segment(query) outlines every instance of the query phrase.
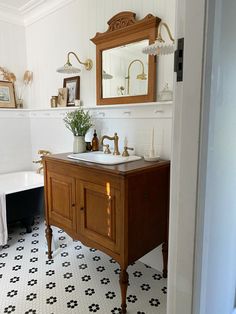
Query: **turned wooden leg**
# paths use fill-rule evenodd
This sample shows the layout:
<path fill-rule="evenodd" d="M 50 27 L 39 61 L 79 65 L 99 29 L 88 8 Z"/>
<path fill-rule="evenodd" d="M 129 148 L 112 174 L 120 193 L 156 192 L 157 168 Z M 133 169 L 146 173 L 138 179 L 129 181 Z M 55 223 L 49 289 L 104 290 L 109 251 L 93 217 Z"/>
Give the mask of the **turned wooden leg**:
<path fill-rule="evenodd" d="M 48 258 L 51 259 L 52 259 L 52 252 L 51 248 L 52 240 L 52 230 L 50 226 L 51 225 L 46 225 L 45 233 L 47 241 L 48 249 Z"/>
<path fill-rule="evenodd" d="M 167 271 L 168 255 L 168 243 L 166 242 L 165 241 L 162 245 L 163 262 L 163 277 L 166 278 L 167 278 Z"/>
<path fill-rule="evenodd" d="M 119 282 L 120 284 L 121 293 L 122 301 L 121 305 L 122 313 L 127 313 L 126 308 L 127 308 L 126 299 L 128 283 L 128 280 L 129 276 L 126 270 L 127 269 L 121 269 Z"/>

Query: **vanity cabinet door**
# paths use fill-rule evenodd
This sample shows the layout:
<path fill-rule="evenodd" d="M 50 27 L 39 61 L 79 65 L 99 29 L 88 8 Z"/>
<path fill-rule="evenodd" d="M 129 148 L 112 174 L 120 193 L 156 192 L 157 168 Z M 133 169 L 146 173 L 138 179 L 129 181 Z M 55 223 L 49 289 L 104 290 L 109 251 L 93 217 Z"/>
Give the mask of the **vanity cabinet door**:
<path fill-rule="evenodd" d="M 75 232 L 76 228 L 75 207 L 75 179 L 66 175 L 54 173 L 49 171 L 47 177 L 48 182 L 47 183 L 48 191 L 47 195 L 48 203 L 48 212 L 50 223 L 55 223 L 55 224 L 68 232 Z"/>
<path fill-rule="evenodd" d="M 114 252 L 119 253 L 120 249 L 120 234 L 119 230 L 120 224 L 120 191 L 111 187 L 109 183 L 104 183 L 104 185 L 83 181 L 77 181 L 77 188 L 79 191 L 80 217 L 78 220 L 78 232 L 90 240 Z"/>

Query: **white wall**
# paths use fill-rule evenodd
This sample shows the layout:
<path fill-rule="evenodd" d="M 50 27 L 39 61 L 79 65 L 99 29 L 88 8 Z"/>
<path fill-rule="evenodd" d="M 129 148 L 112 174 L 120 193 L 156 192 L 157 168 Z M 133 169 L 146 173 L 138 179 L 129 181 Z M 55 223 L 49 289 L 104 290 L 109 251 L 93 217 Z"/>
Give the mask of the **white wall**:
<path fill-rule="evenodd" d="M 83 61 L 88 57 L 94 61 L 94 68 L 90 71 L 86 71 L 83 67 L 80 74 L 81 78 L 81 99 L 85 106 L 95 106 L 96 102 L 95 96 L 96 92 L 95 72 L 96 46 L 89 40 L 98 32 L 104 32 L 107 28 L 107 21 L 114 15 L 121 11 L 129 10 L 136 13 L 138 19 L 145 17 L 149 12 L 166 20 L 173 32 L 174 28 L 175 6 L 175 0 L 148 0 L 124 0 L 120 1 L 114 0 L 74 0 L 67 5 L 36 22 L 26 27 L 27 56 L 28 66 L 34 73 L 34 81 L 32 88 L 31 102 L 29 104 L 29 108 L 47 108 L 50 104 L 50 99 L 52 95 L 57 95 L 59 87 L 62 87 L 63 81 L 63 76 L 55 71 L 66 62 L 66 54 L 71 50 L 77 52 Z M 158 76 L 158 89 L 162 89 L 167 81 L 172 89 L 173 56 L 160 57 Z M 79 66 L 73 55 L 71 60 L 75 66 Z M 163 34 L 166 35 L 164 29 Z"/>
<path fill-rule="evenodd" d="M 134 106 L 133 108 L 119 106 L 112 110 L 109 108 L 100 109 L 92 107 L 89 110 L 93 118 L 94 125 L 91 129 L 90 135 L 85 136 L 87 141 L 91 140 L 93 129 L 96 129 L 99 139 L 103 134 L 112 135 L 117 131 L 119 138 L 119 149 L 122 154 L 125 136 L 127 138 L 129 147 L 134 147 L 135 151 L 131 153 L 143 156 L 148 153 L 150 147 L 152 130 L 154 127 L 154 144 L 157 154 L 165 159 L 169 159 L 171 146 L 172 104 L 167 102 L 162 104 L 154 105 Z M 32 149 L 32 159 L 37 158 L 37 151 L 40 149 L 46 149 L 54 153 L 65 152 L 69 152 L 72 150 L 73 136 L 71 132 L 66 129 L 63 120 L 65 113 L 68 109 L 56 108 L 52 110 L 36 110 L 30 111 L 30 121 Z M 113 149 L 113 143 L 110 141 L 110 148 Z"/>
<path fill-rule="evenodd" d="M 28 169 L 31 167 L 31 153 L 30 130 L 28 115 L 19 111 L 0 109 L 0 173 L 4 173 L 14 171 Z M 5 67 L 16 75 L 17 80 L 21 80 L 27 65 L 26 56 L 26 51 L 25 28 L 22 26 L 5 22 L 0 20 L 0 66 Z"/>
<path fill-rule="evenodd" d="M 28 117 L 28 113 L 25 113 L 21 111 L 12 110 L 5 110 L 1 109 L 0 112 L 0 172 L 1 173 L 31 169 L 32 166 L 31 153 L 30 122 Z"/>
<path fill-rule="evenodd" d="M 5 67 L 16 75 L 17 79 L 21 79 L 26 68 L 27 61 L 26 60 L 26 47 L 25 32 L 25 28 L 22 26 L 4 22 L 0 20 L 0 66 Z"/>

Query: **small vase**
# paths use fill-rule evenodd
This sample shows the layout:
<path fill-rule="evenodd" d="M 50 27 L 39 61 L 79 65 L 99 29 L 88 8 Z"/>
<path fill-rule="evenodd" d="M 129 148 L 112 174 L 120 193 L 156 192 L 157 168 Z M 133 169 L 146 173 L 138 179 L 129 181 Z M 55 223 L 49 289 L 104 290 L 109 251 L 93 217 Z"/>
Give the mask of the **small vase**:
<path fill-rule="evenodd" d="M 19 108 L 23 108 L 23 99 L 17 99 L 16 102 L 16 107 Z"/>
<path fill-rule="evenodd" d="M 73 149 L 73 153 L 82 153 L 86 151 L 86 145 L 84 136 L 74 136 Z"/>

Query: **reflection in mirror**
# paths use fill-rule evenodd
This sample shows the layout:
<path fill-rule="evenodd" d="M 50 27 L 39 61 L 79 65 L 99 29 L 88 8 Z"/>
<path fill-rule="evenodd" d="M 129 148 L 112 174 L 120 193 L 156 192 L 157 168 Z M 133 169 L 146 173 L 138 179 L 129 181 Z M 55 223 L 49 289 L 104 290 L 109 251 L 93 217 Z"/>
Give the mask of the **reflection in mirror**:
<path fill-rule="evenodd" d="M 148 45 L 149 41 L 148 40 L 144 40 L 136 42 L 116 47 L 111 49 L 103 50 L 102 55 L 102 98 L 119 97 L 141 95 L 147 95 L 148 91 L 148 56 L 142 53 L 142 49 Z"/>

